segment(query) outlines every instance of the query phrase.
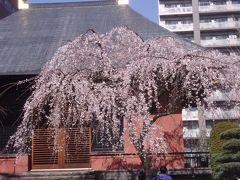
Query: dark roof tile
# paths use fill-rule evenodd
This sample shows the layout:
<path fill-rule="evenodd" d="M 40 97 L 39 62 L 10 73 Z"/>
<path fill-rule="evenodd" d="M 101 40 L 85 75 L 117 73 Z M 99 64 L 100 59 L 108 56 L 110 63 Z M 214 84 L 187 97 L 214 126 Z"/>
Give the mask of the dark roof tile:
<path fill-rule="evenodd" d="M 111 3 L 106 1 L 105 4 L 92 4 L 72 3 L 67 5 L 60 4 L 50 5 L 52 4 L 38 5 L 33 5 L 31 9 L 17 12 L 5 18 L 0 21 L 0 75 L 34 74 L 39 73 L 41 68 L 53 55 L 59 47 L 72 40 L 89 29 L 93 29 L 98 32 L 104 33 L 110 31 L 113 27 L 126 26 L 139 34 L 144 40 L 158 36 L 169 36 L 178 37 L 178 36 L 155 24 L 138 14 L 126 5 L 119 6 L 111 0 Z M 190 43 L 186 43 L 191 46 L 196 46 Z"/>

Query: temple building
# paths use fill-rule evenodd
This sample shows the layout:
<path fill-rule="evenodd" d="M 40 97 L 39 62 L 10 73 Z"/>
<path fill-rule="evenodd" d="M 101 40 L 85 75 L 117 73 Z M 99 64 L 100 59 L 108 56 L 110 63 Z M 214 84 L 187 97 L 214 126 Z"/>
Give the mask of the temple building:
<path fill-rule="evenodd" d="M 0 150 L 3 150 L 9 138 L 16 130 L 21 121 L 23 106 L 30 94 L 28 85 L 15 85 L 16 82 L 37 76 L 45 63 L 50 60 L 59 47 L 74 39 L 81 34 L 85 33 L 90 29 L 100 33 L 105 33 L 116 27 L 126 26 L 138 34 L 145 40 L 159 36 L 170 36 L 179 39 L 184 42 L 189 48 L 200 48 L 189 41 L 182 40 L 181 37 L 150 21 L 130 8 L 125 1 L 106 0 L 102 1 L 90 1 L 67 3 L 23 4 L 23 10 L 17 11 L 0 21 L 0 85 L 2 94 L 0 102 L 3 112 L 0 118 Z M 3 151 L 4 154 L 0 154 L 0 173 L 13 173 L 26 172 L 30 170 L 45 169 L 88 168 L 95 170 L 102 170 L 128 168 L 139 168 L 140 162 L 132 145 L 127 141 L 128 137 L 128 133 L 125 134 L 124 146 L 117 152 L 113 152 L 108 148 L 100 146 L 91 139 L 91 130 L 86 129 L 86 138 L 89 139 L 83 143 L 89 148 L 82 152 L 77 152 L 76 157 L 82 157 L 81 154 L 85 157 L 66 159 L 65 152 L 71 149 L 65 149 L 65 151 L 53 156 L 53 154 L 47 152 L 47 141 L 44 140 L 44 134 L 47 130 L 40 130 L 35 132 L 36 137 L 33 137 L 32 148 L 32 153 L 23 155 L 15 159 L 15 152 L 7 151 Z M 167 164 L 170 169 L 180 169 L 185 167 L 186 163 L 182 154 L 184 150 L 183 143 L 182 120 L 181 112 L 176 112 L 176 114 L 172 114 L 171 118 L 167 116 L 161 119 L 158 123 L 163 129 L 164 133 L 168 135 L 167 143 L 169 147 L 168 152 L 170 156 L 166 158 L 158 157 L 155 164 L 158 168 L 162 163 Z"/>

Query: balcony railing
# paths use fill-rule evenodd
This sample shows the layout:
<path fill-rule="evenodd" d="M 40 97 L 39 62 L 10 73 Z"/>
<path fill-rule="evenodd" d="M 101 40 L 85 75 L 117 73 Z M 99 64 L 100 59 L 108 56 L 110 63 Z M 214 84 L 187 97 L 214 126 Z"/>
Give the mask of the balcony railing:
<path fill-rule="evenodd" d="M 200 13 L 203 12 L 219 12 L 234 11 L 239 11 L 240 9 L 240 4 L 233 4 L 217 5 L 212 4 L 208 6 L 199 6 L 199 9 Z"/>
<path fill-rule="evenodd" d="M 160 25 L 171 31 L 175 32 L 188 31 L 193 31 L 193 26 L 192 22 L 191 24 L 180 24 L 182 23 L 178 24 L 166 24 L 163 22 L 161 22 Z"/>
<path fill-rule="evenodd" d="M 199 137 L 200 130 L 198 129 L 191 129 L 183 128 L 183 137 L 186 138 L 195 138 Z"/>
<path fill-rule="evenodd" d="M 205 119 L 220 120 L 224 120 L 239 119 L 240 117 L 240 113 L 238 108 L 231 109 L 229 110 L 225 110 L 220 108 L 216 108 L 218 109 L 206 110 L 204 112 L 204 117 Z"/>
<path fill-rule="evenodd" d="M 196 153 L 192 152 L 188 152 L 190 153 L 185 153 L 184 156 L 185 164 L 185 168 L 190 168 L 190 167 L 194 168 L 198 168 L 207 167 L 209 166 L 209 153 L 207 152 L 194 152 Z"/>
<path fill-rule="evenodd" d="M 215 90 L 208 99 L 213 102 L 220 101 L 227 101 L 236 100 L 237 93 L 232 92 L 234 91 L 227 92 L 223 92 L 219 90 Z"/>
<path fill-rule="evenodd" d="M 160 5 L 159 7 L 159 11 L 160 15 L 180 14 L 191 14 L 192 12 L 192 8 L 191 6 L 187 7 L 179 7 L 181 6 L 176 7 L 168 8 L 163 5 Z"/>
<path fill-rule="evenodd" d="M 193 120 L 198 121 L 199 117 L 198 116 L 198 112 L 197 108 L 192 108 L 190 109 L 183 109 L 182 112 L 182 120 L 185 121 L 190 121 L 188 120 L 195 121 Z"/>
<path fill-rule="evenodd" d="M 201 22 L 200 25 L 200 29 L 204 30 L 207 29 L 221 29 L 236 28 L 240 28 L 240 22 L 236 21 L 227 21 L 225 22 Z"/>
<path fill-rule="evenodd" d="M 213 39 L 201 40 L 201 45 L 207 47 L 217 47 L 232 46 L 240 46 L 240 38 L 230 39 L 231 38 L 221 39 L 211 38 Z"/>

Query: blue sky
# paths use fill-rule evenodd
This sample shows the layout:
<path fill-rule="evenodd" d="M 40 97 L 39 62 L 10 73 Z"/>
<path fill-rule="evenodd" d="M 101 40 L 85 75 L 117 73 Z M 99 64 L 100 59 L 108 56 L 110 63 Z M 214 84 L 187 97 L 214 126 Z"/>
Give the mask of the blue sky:
<path fill-rule="evenodd" d="M 157 24 L 159 24 L 159 19 L 158 4 L 158 0 L 129 0 L 129 6 L 137 12 L 150 20 L 156 23 Z"/>

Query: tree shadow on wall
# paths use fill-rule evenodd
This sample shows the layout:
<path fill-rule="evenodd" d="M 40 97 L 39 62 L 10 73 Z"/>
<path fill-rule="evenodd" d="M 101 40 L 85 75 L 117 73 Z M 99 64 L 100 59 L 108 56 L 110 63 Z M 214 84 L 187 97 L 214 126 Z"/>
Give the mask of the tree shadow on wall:
<path fill-rule="evenodd" d="M 167 154 L 159 154 L 156 156 L 152 158 L 152 163 L 155 164 L 155 167 L 159 167 L 163 165 L 164 165 L 171 169 L 180 168 L 184 168 L 184 156 L 182 153 L 184 152 L 183 135 L 182 127 L 182 123 L 179 123 L 172 131 L 168 132 L 164 132 L 164 137 L 166 141 L 167 145 Z"/>
<path fill-rule="evenodd" d="M 106 162 L 103 162 L 106 164 L 104 164 L 107 170 L 103 170 L 97 171 L 95 172 L 96 178 L 96 179 L 113 180 L 136 180 L 138 177 L 140 173 L 139 169 L 141 168 L 140 164 L 126 162 L 126 158 L 123 154 L 122 156 L 118 156 L 116 157 L 112 156 L 110 157 L 106 157 Z M 107 158 L 111 158 L 111 162 L 108 161 Z"/>
<path fill-rule="evenodd" d="M 184 168 L 184 155 L 180 153 L 182 153 L 184 149 L 183 144 L 183 138 L 182 125 L 180 122 L 172 131 L 168 132 L 164 132 L 164 136 L 167 142 L 169 154 L 163 154 L 151 155 L 151 159 L 153 166 L 153 175 L 156 174 L 156 173 L 160 166 L 164 165 L 168 167 L 170 169 L 180 168 Z M 123 155 L 125 154 L 121 155 L 123 156 L 111 157 L 112 161 L 106 161 L 105 165 L 109 171 L 113 170 L 124 171 L 128 173 L 127 179 L 132 179 L 136 178 L 136 172 L 137 172 L 140 179 L 144 179 L 144 175 L 141 173 L 142 171 L 141 163 L 139 159 L 138 160 L 138 155 Z M 122 179 L 120 172 L 118 175 L 117 173 L 114 179 Z"/>

